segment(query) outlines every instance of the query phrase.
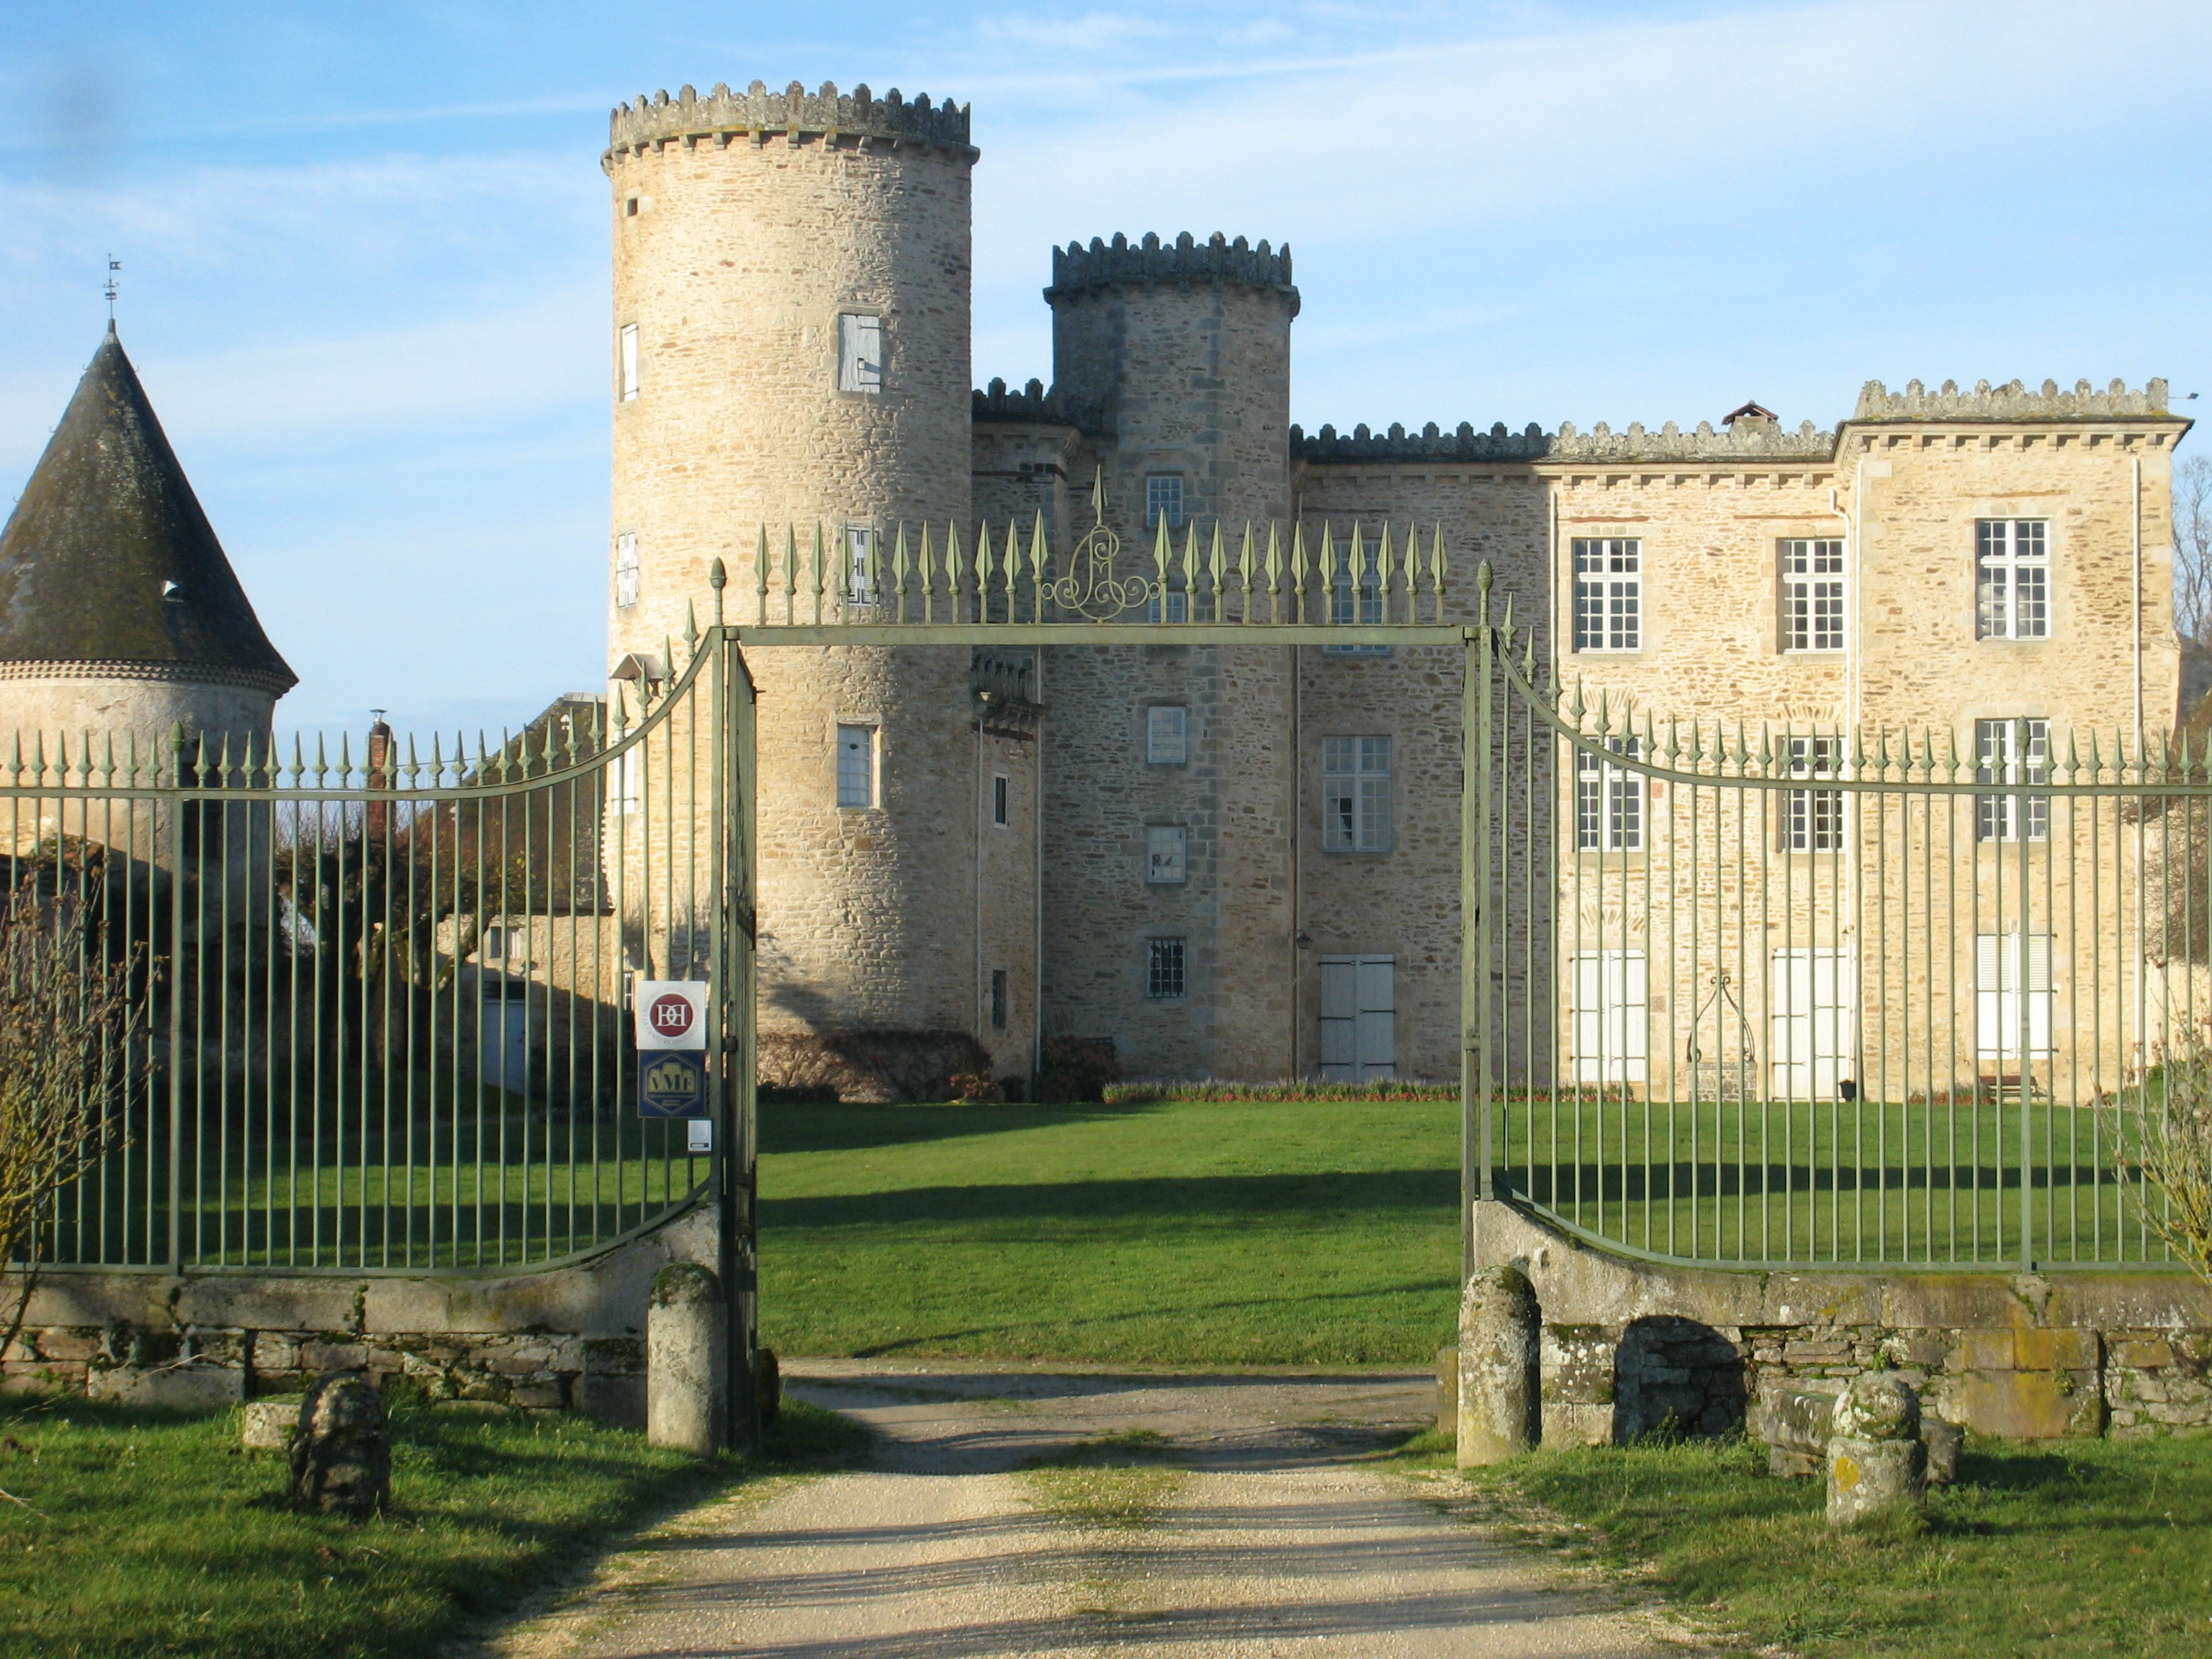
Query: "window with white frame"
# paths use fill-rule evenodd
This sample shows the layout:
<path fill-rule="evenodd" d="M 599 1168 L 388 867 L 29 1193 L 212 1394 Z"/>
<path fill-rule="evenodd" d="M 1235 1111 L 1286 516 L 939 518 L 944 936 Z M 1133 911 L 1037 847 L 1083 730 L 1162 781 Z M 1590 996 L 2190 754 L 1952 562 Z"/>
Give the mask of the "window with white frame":
<path fill-rule="evenodd" d="M 1146 710 L 1146 758 L 1148 764 L 1182 765 L 1188 761 L 1188 709 L 1182 706 L 1152 706 Z"/>
<path fill-rule="evenodd" d="M 1187 994 L 1185 939 L 1163 937 L 1146 939 L 1146 998 L 1153 1000 L 1181 999 Z"/>
<path fill-rule="evenodd" d="M 640 595 L 640 568 L 637 532 L 627 531 L 617 535 L 616 564 L 616 601 L 618 608 L 629 608 L 637 605 Z"/>
<path fill-rule="evenodd" d="M 1344 565 L 1334 572 L 1329 596 L 1329 619 L 1333 624 L 1378 623 L 1385 620 L 1378 544 L 1362 544 L 1356 559 L 1347 551 Z M 1352 656 L 1389 655 L 1389 646 L 1375 644 L 1325 645 L 1324 655 Z"/>
<path fill-rule="evenodd" d="M 1573 609 L 1573 649 L 1577 652 L 1632 652 L 1642 649 L 1641 541 L 1634 538 L 1576 538 L 1571 542 L 1574 567 Z"/>
<path fill-rule="evenodd" d="M 875 537 L 872 527 L 849 525 L 844 530 L 844 549 L 846 589 L 848 603 L 856 605 L 872 605 L 875 595 Z"/>
<path fill-rule="evenodd" d="M 1782 842 L 1785 850 L 1795 852 L 1838 851 L 1844 846 L 1844 792 L 1838 789 L 1810 787 L 1789 790 Z M 1787 740 L 1790 773 L 1795 777 L 1820 778 L 1838 776 L 1841 762 L 1841 738 L 1832 735 L 1790 736 Z"/>
<path fill-rule="evenodd" d="M 1977 637 L 1983 639 L 2041 639 L 2050 635 L 2049 522 L 2039 520 L 1982 520 L 1977 521 Z"/>
<path fill-rule="evenodd" d="M 993 775 L 992 805 L 993 823 L 999 827 L 1008 827 L 1010 821 L 1010 778 L 1003 774 Z"/>
<path fill-rule="evenodd" d="M 640 392 L 640 356 L 638 325 L 633 322 L 623 325 L 619 331 L 618 349 L 621 401 L 636 401 Z"/>
<path fill-rule="evenodd" d="M 1792 653 L 1841 651 L 1844 644 L 1844 543 L 1840 539 L 1790 539 L 1780 542 L 1783 610 L 1783 649 Z"/>
<path fill-rule="evenodd" d="M 2046 1056 L 2053 1052 L 2052 1017 L 2055 1000 L 2051 935 L 2045 933 L 1978 933 L 1976 940 L 1977 1051 L 1981 1057 Z"/>
<path fill-rule="evenodd" d="M 2044 781 L 2047 775 L 2048 721 L 2041 718 L 1978 720 L 1975 724 L 1978 783 L 2033 785 Z M 1977 794 L 1976 798 L 1976 836 L 1982 842 L 2044 841 L 2048 839 L 2050 797 L 2034 793 Z"/>
<path fill-rule="evenodd" d="M 1391 740 L 1386 734 L 1323 738 L 1323 850 L 1329 852 L 1380 853 L 1392 849 Z"/>
<path fill-rule="evenodd" d="M 840 809 L 867 809 L 878 805 L 878 728 L 869 725 L 840 725 L 837 728 L 836 802 Z"/>
<path fill-rule="evenodd" d="M 1146 477 L 1145 523 L 1147 529 L 1152 529 L 1164 520 L 1170 528 L 1181 528 L 1184 521 L 1184 480 L 1181 474 L 1155 474 Z"/>
<path fill-rule="evenodd" d="M 614 759 L 611 789 L 612 809 L 618 815 L 634 815 L 642 811 L 644 793 L 642 746 L 634 745 L 620 751 Z"/>
<path fill-rule="evenodd" d="M 841 392 L 866 395 L 880 394 L 883 384 L 882 325 L 880 315 L 866 313 L 841 313 L 838 319 L 839 343 L 838 388 Z"/>
<path fill-rule="evenodd" d="M 1150 884 L 1176 884 L 1185 881 L 1185 832 L 1182 827 L 1154 825 L 1146 827 L 1147 860 L 1146 879 Z"/>
<path fill-rule="evenodd" d="M 1577 809 L 1578 850 L 1589 851 L 1635 851 L 1644 848 L 1644 779 L 1640 772 L 1618 765 L 1588 750 L 1577 748 Z M 1640 755 L 1640 738 L 1630 735 L 1605 738 L 1606 750 L 1632 759 Z"/>
<path fill-rule="evenodd" d="M 1176 590 L 1162 593 L 1155 592 L 1147 600 L 1146 622 L 1155 623 L 1181 623 L 1189 620 L 1188 601 L 1190 597 L 1187 592 Z"/>

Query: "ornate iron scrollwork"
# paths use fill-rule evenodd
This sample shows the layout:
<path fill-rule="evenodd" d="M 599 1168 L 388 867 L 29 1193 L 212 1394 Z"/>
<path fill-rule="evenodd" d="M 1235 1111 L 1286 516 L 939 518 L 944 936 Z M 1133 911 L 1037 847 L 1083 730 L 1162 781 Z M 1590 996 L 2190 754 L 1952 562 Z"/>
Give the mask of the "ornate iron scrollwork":
<path fill-rule="evenodd" d="M 1120 538 L 1105 525 L 1103 471 L 1094 475 L 1094 526 L 1076 542 L 1070 553 L 1067 573 L 1047 585 L 1045 591 L 1056 608 L 1094 622 L 1109 620 L 1158 596 L 1162 584 L 1138 576 L 1118 578 L 1114 570 L 1121 549 Z"/>

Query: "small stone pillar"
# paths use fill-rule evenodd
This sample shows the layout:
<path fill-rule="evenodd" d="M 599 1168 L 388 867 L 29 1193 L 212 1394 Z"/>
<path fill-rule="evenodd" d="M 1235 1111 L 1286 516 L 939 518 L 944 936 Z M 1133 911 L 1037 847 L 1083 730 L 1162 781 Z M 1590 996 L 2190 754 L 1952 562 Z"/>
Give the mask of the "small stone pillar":
<path fill-rule="evenodd" d="M 350 1370 L 327 1373 L 315 1379 L 303 1398 L 289 1445 L 292 1497 L 301 1507 L 360 1518 L 382 1509 L 390 1498 L 390 1453 L 382 1397 L 365 1372 Z"/>
<path fill-rule="evenodd" d="M 1461 1310 L 1456 1448 L 1456 1464 L 1462 1468 L 1497 1463 L 1528 1452 L 1537 1442 L 1540 1405 L 1537 1387 L 1539 1309 L 1533 1286 L 1519 1268 L 1508 1266 L 1478 1269 L 1467 1283 Z"/>
<path fill-rule="evenodd" d="M 1831 1419 L 1826 1454 L 1827 1481 L 1826 1518 L 1831 1526 L 1850 1527 L 1881 1513 L 1917 1509 L 1925 1501 L 1926 1451 L 1920 1437 L 1921 1419 L 1918 1398 L 1911 1385 L 1887 1373 L 1867 1373 L 1855 1378 L 1837 1401 Z"/>
<path fill-rule="evenodd" d="M 649 1443 L 709 1457 L 726 1444 L 726 1311 L 717 1275 L 697 1263 L 678 1262 L 663 1268 L 654 1279 L 647 1315 L 647 1426 Z"/>

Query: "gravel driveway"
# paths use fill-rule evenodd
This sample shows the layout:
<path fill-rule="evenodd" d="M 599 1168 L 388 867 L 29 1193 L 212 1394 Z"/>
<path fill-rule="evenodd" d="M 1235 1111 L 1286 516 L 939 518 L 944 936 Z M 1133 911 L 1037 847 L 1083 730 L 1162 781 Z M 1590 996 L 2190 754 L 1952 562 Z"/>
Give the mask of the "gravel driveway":
<path fill-rule="evenodd" d="M 1443 1517 L 1370 1461 L 1388 1436 L 1432 1419 L 1433 1383 L 1424 1375 L 1250 1376 L 1071 1375 L 815 1360 L 791 1364 L 790 1393 L 867 1422 L 882 1438 L 866 1468 L 753 1486 L 685 1516 L 604 1567 L 592 1583 L 495 1645 L 504 1659 L 636 1659 L 744 1654 L 799 1659 L 941 1659 L 1135 1653 L 1211 1659 L 1601 1656 L 1613 1659 L 1681 1651 L 1656 1621 L 1558 1586 L 1552 1570 Z M 1181 1471 L 1148 1525 L 1091 1525 L 1053 1510 L 1022 1469 L 1105 1436 L 1141 1446 Z"/>

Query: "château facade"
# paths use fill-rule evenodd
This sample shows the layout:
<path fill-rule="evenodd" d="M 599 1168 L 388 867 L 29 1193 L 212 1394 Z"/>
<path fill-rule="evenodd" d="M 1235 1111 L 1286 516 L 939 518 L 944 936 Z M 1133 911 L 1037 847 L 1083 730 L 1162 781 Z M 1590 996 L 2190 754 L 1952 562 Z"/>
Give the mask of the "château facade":
<path fill-rule="evenodd" d="M 1678 720 L 1748 721 L 1826 744 L 1858 729 L 1945 728 L 1968 749 L 2009 720 L 2125 733 L 2170 729 L 2179 690 L 2171 595 L 2170 457 L 2189 423 L 2166 410 L 2164 386 L 1868 388 L 1844 421 L 1790 427 L 1750 404 L 1718 426 L 1303 432 L 1289 422 L 1291 343 L 1299 303 L 1289 251 L 1220 236 L 1077 243 L 1053 251 L 1054 384 L 969 391 L 970 144 L 965 106 L 755 85 L 625 104 L 611 118 L 615 476 L 610 652 L 634 676 L 682 626 L 718 556 L 748 593 L 761 539 L 814 533 L 864 574 L 902 526 L 1043 527 L 1056 549 L 1088 527 L 1094 479 L 1125 544 L 1296 520 L 1313 535 L 1440 528 L 1450 562 L 1447 617 L 1474 620 L 1477 563 L 1487 561 L 1559 676 Z M 1018 1073 L 1050 1033 L 1111 1038 L 1127 1071 L 1170 1075 L 1451 1076 L 1458 1066 L 1461 658 L 1449 647 L 1147 646 L 1048 648 L 991 663 L 949 648 L 793 647 L 751 652 L 760 697 L 763 1030 L 966 1030 Z"/>

